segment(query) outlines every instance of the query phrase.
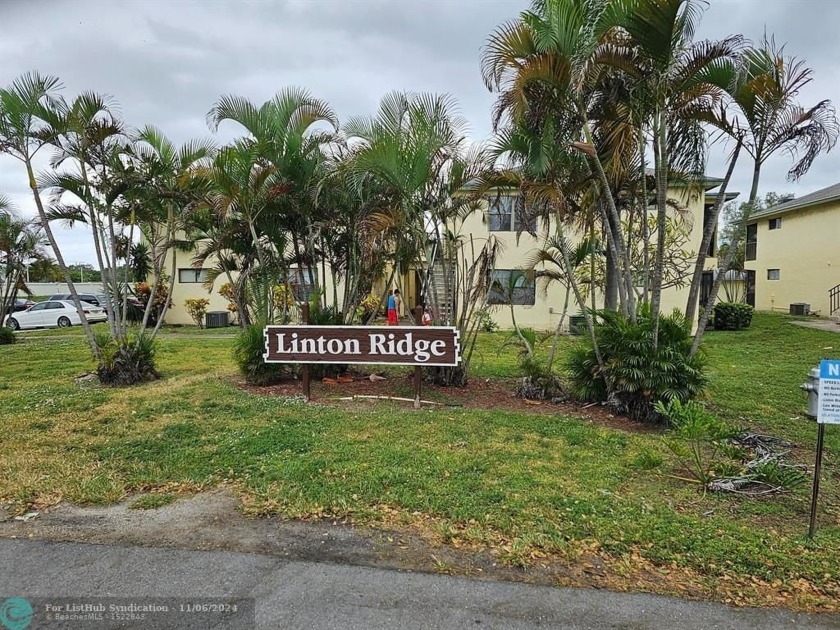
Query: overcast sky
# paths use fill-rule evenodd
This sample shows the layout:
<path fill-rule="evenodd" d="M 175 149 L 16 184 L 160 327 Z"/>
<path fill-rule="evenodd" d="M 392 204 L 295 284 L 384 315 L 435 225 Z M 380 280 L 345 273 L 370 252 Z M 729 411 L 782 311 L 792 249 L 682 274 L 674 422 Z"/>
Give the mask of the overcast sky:
<path fill-rule="evenodd" d="M 68 98 L 85 89 L 108 93 L 116 98 L 129 125 L 155 124 L 177 143 L 209 134 L 204 116 L 220 94 L 238 94 L 260 103 L 286 85 L 303 86 L 332 105 L 340 119 L 373 113 L 381 96 L 391 90 L 448 93 L 457 98 L 476 142 L 490 137 L 490 111 L 494 98 L 484 87 L 480 74 L 480 48 L 496 26 L 527 8 L 527 2 L 507 0 L 296 0 L 285 2 L 223 0 L 146 2 L 0 0 L 0 86 L 30 69 L 61 78 Z M 786 44 L 788 52 L 806 60 L 814 72 L 814 80 L 800 95 L 805 107 L 827 97 L 840 107 L 840 0 L 712 0 L 697 37 L 716 38 L 737 32 L 757 42 L 765 31 Z M 799 196 L 840 181 L 840 147 L 817 160 L 808 175 L 796 184 L 785 181 L 791 158 L 779 154 L 765 165 L 761 191 L 791 192 Z M 21 163 L 0 156 L 0 192 L 12 198 L 24 213 L 35 214 Z M 79 230 L 60 230 L 59 243 L 67 262 L 95 262 L 88 236 Z M 744 160 L 729 189 L 748 193 L 750 169 Z M 713 149 L 708 174 L 722 176 L 725 170 L 723 149 Z"/>

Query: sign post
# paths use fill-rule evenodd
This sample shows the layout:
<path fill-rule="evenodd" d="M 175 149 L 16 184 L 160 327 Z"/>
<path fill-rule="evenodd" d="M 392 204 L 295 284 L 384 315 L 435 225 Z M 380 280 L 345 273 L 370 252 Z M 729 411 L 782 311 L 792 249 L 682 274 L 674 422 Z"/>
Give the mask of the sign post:
<path fill-rule="evenodd" d="M 413 379 L 415 399 L 414 402 L 414 409 L 420 409 L 420 404 L 422 389 L 422 371 L 419 365 L 415 366 Z M 418 326 L 422 326 L 423 321 L 423 309 L 420 305 L 413 309 L 414 323 Z"/>
<path fill-rule="evenodd" d="M 455 327 L 429 326 L 404 326 L 392 327 L 370 326 L 328 326 L 291 325 L 287 326 L 268 326 L 264 328 L 265 344 L 264 362 L 303 364 L 303 387 L 305 396 L 309 401 L 310 389 L 308 363 L 356 364 L 385 364 L 415 366 L 413 379 L 415 398 L 415 408 L 419 407 L 422 383 L 422 366 L 457 366 L 461 360 L 459 332 Z M 416 322 L 422 322 L 422 309 L 415 309 L 413 313 Z M 307 321 L 307 307 L 303 305 L 303 319 Z"/>
<path fill-rule="evenodd" d="M 820 377 L 818 393 L 818 412 L 817 416 L 818 428 L 817 445 L 810 515 L 809 537 L 813 537 L 816 529 L 816 514 L 821 472 L 825 424 L 840 424 L 840 360 L 822 360 L 820 366 Z"/>
<path fill-rule="evenodd" d="M 303 391 L 306 401 L 309 402 L 311 397 L 311 392 L 310 369 L 308 364 L 304 364 L 302 370 L 302 383 Z M 301 320 L 304 325 L 309 325 L 310 306 L 308 302 L 304 301 L 301 306 Z"/>

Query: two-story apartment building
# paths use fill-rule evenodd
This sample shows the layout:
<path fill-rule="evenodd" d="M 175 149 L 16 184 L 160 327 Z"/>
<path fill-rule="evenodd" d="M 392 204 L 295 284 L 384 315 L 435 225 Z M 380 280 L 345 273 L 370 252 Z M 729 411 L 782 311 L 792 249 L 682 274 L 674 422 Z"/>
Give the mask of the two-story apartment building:
<path fill-rule="evenodd" d="M 799 198 L 774 206 L 752 216 L 747 226 L 745 268 L 754 281 L 754 295 L 748 295 L 748 301 L 759 310 L 791 312 L 791 304 L 806 304 L 809 311 L 825 317 L 840 314 L 840 182 Z"/>
<path fill-rule="evenodd" d="M 469 215 L 457 229 L 460 235 L 470 235 L 479 246 L 492 236 L 502 244 L 493 275 L 499 285 L 505 286 L 511 274 L 525 267 L 536 249 L 544 247 L 547 236 L 554 233 L 555 225 L 538 225 L 534 235 L 519 230 L 523 219 L 516 195 L 500 195 L 489 198 L 481 209 Z M 550 330 L 556 327 L 563 312 L 566 289 L 562 284 L 539 278 L 533 280 L 516 273 L 517 285 L 514 291 L 491 291 L 489 302 L 493 306 L 491 317 L 504 329 L 512 327 L 510 303 L 512 298 L 516 324 L 540 330 Z M 687 234 L 682 247 L 687 258 L 695 257 L 701 243 L 704 225 L 709 218 L 709 212 L 718 195 L 710 191 L 719 186 L 722 180 L 705 176 L 695 185 L 689 186 L 675 183 L 669 188 L 668 197 L 679 206 L 684 220 L 680 224 Z M 676 309 L 684 311 L 688 300 L 690 275 L 693 270 L 693 260 L 691 267 L 683 281 L 676 283 L 663 291 L 663 313 Z M 707 253 L 708 282 L 703 287 L 710 287 L 712 270 L 716 267 L 715 237 Z M 603 307 L 603 281 L 595 281 L 594 286 L 596 304 Z M 566 227 L 566 240 L 573 245 L 582 238 L 580 234 Z M 572 295 L 568 315 L 576 315 L 579 311 Z M 650 223 L 655 226 L 655 211 L 651 207 Z M 726 200 L 734 199 L 738 193 L 726 193 Z M 670 209 L 671 216 L 676 210 Z"/>

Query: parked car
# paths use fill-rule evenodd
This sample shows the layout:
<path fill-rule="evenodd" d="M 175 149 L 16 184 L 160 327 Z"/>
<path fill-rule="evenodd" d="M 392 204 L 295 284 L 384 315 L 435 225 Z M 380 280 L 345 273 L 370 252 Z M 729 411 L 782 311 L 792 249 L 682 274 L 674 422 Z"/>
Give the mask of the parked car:
<path fill-rule="evenodd" d="M 89 303 L 107 310 L 107 300 L 105 296 L 100 294 L 79 294 L 80 301 Z M 67 293 L 55 294 L 49 297 L 50 300 L 66 301 L 73 302 L 72 294 Z"/>
<path fill-rule="evenodd" d="M 28 300 L 20 299 L 16 299 L 14 305 L 8 309 L 6 314 L 10 314 L 13 312 L 17 312 L 24 311 L 29 308 L 35 304 L 35 302 Z"/>
<path fill-rule="evenodd" d="M 4 325 L 16 330 L 38 328 L 68 327 L 72 325 L 81 325 L 81 318 L 74 304 L 68 301 L 50 300 L 36 304 L 25 311 L 15 313 L 5 318 Z M 87 320 L 92 323 L 106 321 L 107 317 L 103 309 L 93 305 L 84 304 L 83 311 Z"/>

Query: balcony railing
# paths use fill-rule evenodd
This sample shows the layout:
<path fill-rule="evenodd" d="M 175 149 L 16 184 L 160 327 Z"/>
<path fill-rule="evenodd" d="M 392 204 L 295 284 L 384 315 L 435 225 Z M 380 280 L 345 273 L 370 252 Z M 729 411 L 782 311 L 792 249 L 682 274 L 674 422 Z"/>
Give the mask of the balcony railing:
<path fill-rule="evenodd" d="M 745 260 L 752 261 L 756 260 L 756 254 L 757 244 L 756 240 L 751 242 L 747 242 L 746 245 Z"/>
<path fill-rule="evenodd" d="M 829 314 L 831 315 L 840 310 L 840 284 L 839 284 L 829 290 Z"/>

